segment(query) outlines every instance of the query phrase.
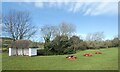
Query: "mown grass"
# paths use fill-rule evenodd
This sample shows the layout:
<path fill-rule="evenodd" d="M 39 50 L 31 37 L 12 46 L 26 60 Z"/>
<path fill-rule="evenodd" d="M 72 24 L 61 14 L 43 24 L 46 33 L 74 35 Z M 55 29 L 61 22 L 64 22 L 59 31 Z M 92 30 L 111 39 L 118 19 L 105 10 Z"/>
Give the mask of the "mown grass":
<path fill-rule="evenodd" d="M 78 57 L 76 60 L 72 61 L 68 60 L 65 58 L 67 55 L 62 55 L 46 56 L 36 56 L 32 57 L 24 56 L 25 57 L 21 56 L 13 56 L 9 57 L 8 54 L 9 53 L 3 53 L 2 58 L 3 56 L 2 61 L 2 69 L 5 70 L 118 70 L 118 48 L 110 48 L 106 49 L 100 49 L 100 51 L 104 54 L 98 55 L 96 55 L 95 52 L 99 50 L 90 50 L 80 51 L 75 54 L 74 55 Z M 85 53 L 93 53 L 93 56 L 91 57 L 86 57 L 82 55 Z"/>
<path fill-rule="evenodd" d="M 0 71 L 2 71 L 2 59 L 0 54 Z"/>

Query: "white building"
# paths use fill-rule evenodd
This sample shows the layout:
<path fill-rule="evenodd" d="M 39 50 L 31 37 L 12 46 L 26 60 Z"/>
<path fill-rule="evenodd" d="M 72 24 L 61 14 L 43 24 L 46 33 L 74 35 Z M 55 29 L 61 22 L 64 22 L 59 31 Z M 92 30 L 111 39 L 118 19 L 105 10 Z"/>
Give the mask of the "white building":
<path fill-rule="evenodd" d="M 37 48 L 23 48 L 25 49 L 20 48 L 16 49 L 17 48 L 9 48 L 9 56 L 19 55 L 24 56 L 33 56 L 37 55 Z"/>
<path fill-rule="evenodd" d="M 37 55 L 37 46 L 34 46 L 32 42 L 27 40 L 18 40 L 14 42 L 9 46 L 9 56 L 19 56 L 17 55 L 26 56 L 33 56 Z M 32 45 L 31 47 L 29 46 Z"/>

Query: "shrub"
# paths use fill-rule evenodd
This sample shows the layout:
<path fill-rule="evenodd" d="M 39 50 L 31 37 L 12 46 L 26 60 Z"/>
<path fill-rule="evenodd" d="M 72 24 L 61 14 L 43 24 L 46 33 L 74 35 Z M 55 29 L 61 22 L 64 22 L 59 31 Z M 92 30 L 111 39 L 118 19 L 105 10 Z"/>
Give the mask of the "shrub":
<path fill-rule="evenodd" d="M 8 48 L 2 48 L 2 52 L 8 52 Z"/>
<path fill-rule="evenodd" d="M 58 55 L 67 54 L 71 54 L 76 53 L 77 50 L 85 50 L 86 48 L 86 43 L 82 40 L 80 40 L 78 36 L 72 36 L 69 40 L 68 36 L 64 35 L 60 36 L 56 36 L 49 44 L 46 44 L 48 48 L 43 47 L 45 48 L 47 55 L 48 54 L 50 53 L 47 53 L 48 52 L 55 54 L 60 54 Z"/>
<path fill-rule="evenodd" d="M 64 54 L 73 54 L 77 52 L 75 51 L 74 51 L 73 47 L 68 47 L 70 48 L 66 48 L 64 51 Z"/>
<path fill-rule="evenodd" d="M 86 50 L 87 49 L 87 45 L 86 42 L 82 41 L 83 42 L 80 42 L 79 46 L 79 50 Z"/>
<path fill-rule="evenodd" d="M 55 54 L 60 54 L 58 55 L 64 54 L 64 51 L 68 48 L 70 44 L 68 42 L 68 37 L 64 35 L 60 36 L 58 36 L 51 42 L 49 50 L 50 48 L 51 50 L 50 51 L 54 53 Z"/>
<path fill-rule="evenodd" d="M 39 49 L 41 50 L 37 50 L 37 55 L 45 55 L 45 50 L 43 49 Z"/>
<path fill-rule="evenodd" d="M 2 42 L 2 46 L 3 48 L 7 48 L 9 45 L 9 43 L 10 45 L 12 41 L 10 40 L 3 40 Z"/>
<path fill-rule="evenodd" d="M 39 49 L 41 50 L 37 50 L 37 55 L 52 55 L 58 55 L 54 52 L 50 51 L 48 51 L 47 54 L 46 53 L 46 50 L 44 49 Z"/>

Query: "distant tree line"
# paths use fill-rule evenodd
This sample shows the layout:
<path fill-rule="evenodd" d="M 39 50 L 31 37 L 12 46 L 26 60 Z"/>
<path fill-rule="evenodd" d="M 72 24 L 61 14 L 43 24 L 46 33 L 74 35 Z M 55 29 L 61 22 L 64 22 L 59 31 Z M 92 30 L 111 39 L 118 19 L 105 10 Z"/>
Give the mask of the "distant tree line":
<path fill-rule="evenodd" d="M 41 32 L 42 32 L 45 43 L 44 44 L 44 51 L 43 49 L 41 54 L 40 52 L 38 50 L 38 54 L 40 53 L 40 54 L 45 55 L 55 54 L 59 55 L 64 54 L 70 54 L 75 53 L 79 50 L 93 49 L 108 48 L 112 47 L 116 47 L 120 46 L 119 43 L 120 45 L 119 41 L 120 42 L 119 38 L 117 37 L 112 40 L 104 40 L 105 36 L 104 37 L 104 32 L 99 32 L 91 33 L 87 34 L 86 39 L 87 40 L 83 40 L 79 38 L 81 37 L 74 35 L 75 31 L 75 26 L 74 26 L 71 24 L 63 22 L 64 23 L 61 23 L 58 27 L 56 26 L 44 26 L 41 28 Z"/>

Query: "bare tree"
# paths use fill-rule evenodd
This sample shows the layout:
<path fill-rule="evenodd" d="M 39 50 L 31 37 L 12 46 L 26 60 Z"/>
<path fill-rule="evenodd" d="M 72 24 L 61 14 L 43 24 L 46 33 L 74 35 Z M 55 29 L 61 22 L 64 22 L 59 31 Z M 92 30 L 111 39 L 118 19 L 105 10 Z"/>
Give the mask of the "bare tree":
<path fill-rule="evenodd" d="M 41 28 L 42 38 L 43 36 L 45 42 L 44 45 L 44 49 L 46 50 L 45 54 L 46 52 L 46 56 L 50 48 L 49 46 L 50 44 L 50 40 L 54 37 L 54 33 L 55 34 L 57 29 L 56 28 L 55 26 L 45 25 Z"/>
<path fill-rule="evenodd" d="M 60 33 L 59 31 L 60 35 L 70 35 L 75 32 L 75 28 L 76 30 L 75 25 L 64 22 L 62 22 L 59 26 L 60 30 L 59 28 Z"/>
<path fill-rule="evenodd" d="M 86 39 L 86 40 L 93 41 L 102 41 L 103 40 L 105 36 L 104 37 L 104 32 L 94 32 L 96 33 L 91 33 L 87 34 Z"/>
<path fill-rule="evenodd" d="M 86 40 L 88 40 L 88 41 L 92 40 L 92 34 L 90 33 L 89 32 L 86 36 Z"/>
<path fill-rule="evenodd" d="M 64 22 L 62 23 L 61 24 L 57 26 L 45 25 L 41 28 L 41 32 L 43 37 L 46 43 L 47 39 L 49 42 L 51 38 L 52 39 L 57 36 L 66 35 L 68 35 L 66 36 L 73 34 L 71 33 L 75 32 L 75 26 L 73 24 L 69 24 Z"/>
<path fill-rule="evenodd" d="M 104 32 L 95 32 L 92 37 L 92 40 L 101 41 L 103 40 L 105 36 L 104 37 Z"/>
<path fill-rule="evenodd" d="M 54 37 L 55 34 L 57 29 L 55 26 L 45 25 L 41 28 L 41 32 L 43 37 L 45 41 L 45 42 L 49 42 L 52 37 Z"/>
<path fill-rule="evenodd" d="M 100 49 L 98 48 L 103 47 L 103 41 L 104 37 L 105 37 L 103 32 L 94 32 L 96 33 L 91 33 L 87 34 L 86 39 L 87 41 L 88 39 L 87 44 L 89 48 L 95 48 Z"/>
<path fill-rule="evenodd" d="M 34 35 L 36 31 L 34 26 L 32 26 L 31 22 L 31 18 L 29 12 L 23 11 L 11 10 L 7 13 L 9 14 L 4 15 L 3 18 L 2 23 L 3 21 L 4 27 L 4 31 L 8 33 L 8 35 L 14 39 L 14 41 L 17 40 L 24 39 L 28 39 L 33 35 Z"/>

